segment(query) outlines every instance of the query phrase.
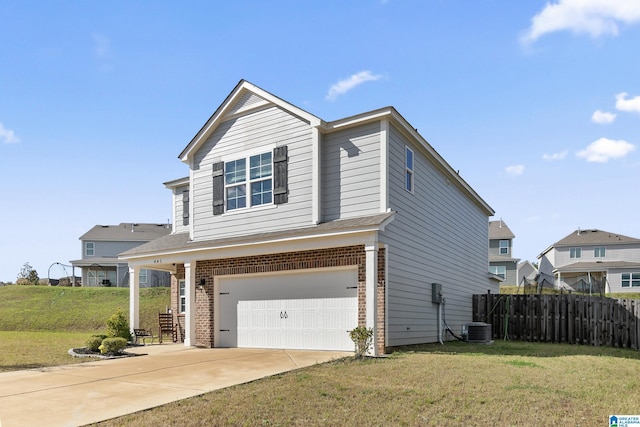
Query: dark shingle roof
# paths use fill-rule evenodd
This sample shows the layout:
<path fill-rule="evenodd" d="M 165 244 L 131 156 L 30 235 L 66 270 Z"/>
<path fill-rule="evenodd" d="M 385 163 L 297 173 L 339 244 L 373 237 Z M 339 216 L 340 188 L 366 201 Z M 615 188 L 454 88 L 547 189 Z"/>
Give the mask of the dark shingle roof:
<path fill-rule="evenodd" d="M 500 239 L 512 239 L 516 237 L 506 224 L 501 220 L 497 221 L 489 221 L 489 240 Z"/>
<path fill-rule="evenodd" d="M 615 244 L 636 243 L 640 243 L 640 239 L 630 237 L 601 230 L 593 229 L 588 229 L 586 230 L 577 230 L 555 243 L 555 247 L 564 246 L 598 245 Z"/>
<path fill-rule="evenodd" d="M 167 224 L 130 223 L 129 223 L 122 223 L 118 225 L 97 225 L 80 237 L 80 240 L 113 241 L 138 241 L 147 242 L 168 234 L 171 232 L 171 226 Z"/>
<path fill-rule="evenodd" d="M 555 269 L 560 272 L 569 272 L 576 271 L 574 272 L 593 271 L 600 271 L 605 270 L 611 268 L 640 268 L 640 263 L 636 262 L 618 261 L 598 261 L 594 262 L 578 262 Z"/>

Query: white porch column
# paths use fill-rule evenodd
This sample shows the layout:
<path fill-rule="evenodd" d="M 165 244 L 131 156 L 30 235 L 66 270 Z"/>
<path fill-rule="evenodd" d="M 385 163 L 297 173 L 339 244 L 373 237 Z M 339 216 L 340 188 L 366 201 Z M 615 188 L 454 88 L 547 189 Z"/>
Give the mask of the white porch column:
<path fill-rule="evenodd" d="M 130 316 L 129 323 L 131 330 L 139 328 L 139 271 L 139 267 L 129 267 L 129 279 L 130 299 L 130 303 L 129 312 Z"/>
<path fill-rule="evenodd" d="M 366 293 L 365 297 L 366 305 L 366 327 L 373 329 L 373 344 L 369 354 L 378 355 L 377 342 L 377 293 L 378 271 L 378 246 L 377 242 L 373 242 L 370 244 L 365 245 L 366 261 Z"/>
<path fill-rule="evenodd" d="M 184 346 L 195 346 L 196 339 L 195 332 L 195 316 L 196 312 L 195 305 L 195 262 L 188 262 L 184 264 L 185 270 L 185 298 L 186 302 L 185 323 L 185 335 Z"/>

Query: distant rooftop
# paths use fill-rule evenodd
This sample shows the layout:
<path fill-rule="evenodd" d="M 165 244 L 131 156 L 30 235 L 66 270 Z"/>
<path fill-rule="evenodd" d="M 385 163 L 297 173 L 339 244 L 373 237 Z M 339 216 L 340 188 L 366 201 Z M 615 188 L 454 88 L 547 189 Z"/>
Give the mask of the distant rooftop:
<path fill-rule="evenodd" d="M 171 233 L 171 224 L 128 223 L 122 223 L 118 225 L 96 225 L 86 233 L 80 236 L 80 240 L 115 241 L 150 241 Z"/>
<path fill-rule="evenodd" d="M 640 243 L 640 239 L 638 239 L 610 232 L 596 229 L 588 229 L 584 230 L 578 229 L 554 244 L 554 246 L 571 246 L 604 244 Z"/>
<path fill-rule="evenodd" d="M 504 221 L 500 220 L 496 221 L 489 221 L 489 240 L 500 239 L 512 239 L 516 237 L 513 233 L 505 223 Z"/>

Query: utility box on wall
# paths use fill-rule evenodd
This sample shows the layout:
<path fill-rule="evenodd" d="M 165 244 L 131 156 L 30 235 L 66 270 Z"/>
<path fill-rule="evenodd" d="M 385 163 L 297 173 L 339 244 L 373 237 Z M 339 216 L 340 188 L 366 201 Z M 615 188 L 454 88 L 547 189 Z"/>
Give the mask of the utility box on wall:
<path fill-rule="evenodd" d="M 442 302 L 442 284 L 438 283 L 432 283 L 432 303 L 439 304 L 443 303 Z"/>

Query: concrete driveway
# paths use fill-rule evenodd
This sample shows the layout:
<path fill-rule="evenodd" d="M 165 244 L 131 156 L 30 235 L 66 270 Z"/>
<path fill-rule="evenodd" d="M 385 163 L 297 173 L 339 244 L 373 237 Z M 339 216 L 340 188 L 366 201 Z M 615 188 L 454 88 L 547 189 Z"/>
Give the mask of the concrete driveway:
<path fill-rule="evenodd" d="M 29 426 L 45 425 L 50 426 L 77 426 L 100 421 L 143 410 L 218 389 L 255 380 L 264 377 L 352 355 L 344 352 L 255 349 L 202 349 L 184 346 L 180 344 L 164 344 L 133 348 L 131 351 L 145 356 L 106 360 L 47 368 L 0 373 L 0 427 Z"/>

